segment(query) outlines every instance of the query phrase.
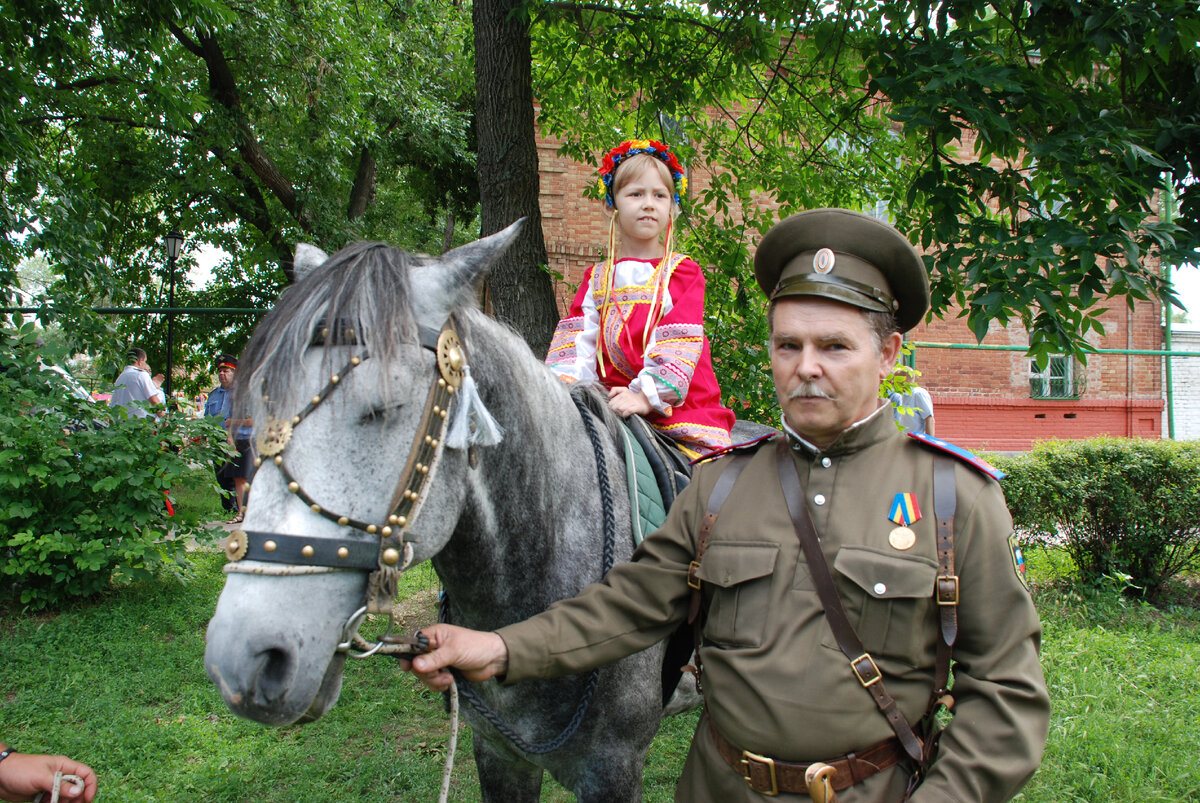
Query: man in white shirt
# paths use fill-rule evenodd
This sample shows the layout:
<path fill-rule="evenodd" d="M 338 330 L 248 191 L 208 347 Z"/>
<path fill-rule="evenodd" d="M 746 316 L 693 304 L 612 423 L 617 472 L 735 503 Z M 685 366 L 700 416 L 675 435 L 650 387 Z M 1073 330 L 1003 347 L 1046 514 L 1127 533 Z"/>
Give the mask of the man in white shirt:
<path fill-rule="evenodd" d="M 929 393 L 923 388 L 913 385 L 908 394 L 901 394 L 894 391 L 889 393 L 889 399 L 893 405 L 893 412 L 895 420 L 907 431 L 935 436 L 935 427 L 932 401 Z"/>
<path fill-rule="evenodd" d="M 130 348 L 129 354 L 130 364 L 126 366 L 116 381 L 116 386 L 109 402 L 109 406 L 119 406 L 125 408 L 129 414 L 138 417 L 146 417 L 148 413 L 144 406 L 130 404 L 137 401 L 146 402 L 150 405 L 162 405 L 164 401 L 163 394 L 151 376 L 146 353 L 142 348 Z"/>

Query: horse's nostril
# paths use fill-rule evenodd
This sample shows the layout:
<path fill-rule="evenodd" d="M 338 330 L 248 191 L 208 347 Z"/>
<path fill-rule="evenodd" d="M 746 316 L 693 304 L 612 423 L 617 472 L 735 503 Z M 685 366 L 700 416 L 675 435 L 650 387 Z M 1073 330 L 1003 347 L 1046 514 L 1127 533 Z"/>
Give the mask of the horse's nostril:
<path fill-rule="evenodd" d="M 273 703 L 282 698 L 286 692 L 290 679 L 292 661 L 290 655 L 284 650 L 277 648 L 271 648 L 262 653 L 262 661 L 257 684 L 258 693 L 267 703 Z"/>

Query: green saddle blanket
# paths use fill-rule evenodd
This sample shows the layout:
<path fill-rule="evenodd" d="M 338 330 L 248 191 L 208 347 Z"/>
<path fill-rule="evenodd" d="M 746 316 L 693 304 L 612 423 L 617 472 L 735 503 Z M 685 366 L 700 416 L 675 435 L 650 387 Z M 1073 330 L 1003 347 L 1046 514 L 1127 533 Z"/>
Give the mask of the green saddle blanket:
<path fill-rule="evenodd" d="M 667 510 L 651 464 L 642 446 L 630 433 L 626 427 L 620 427 L 624 444 L 626 473 L 630 497 L 632 529 L 635 548 L 641 544 L 645 537 L 659 527 L 665 519 Z"/>

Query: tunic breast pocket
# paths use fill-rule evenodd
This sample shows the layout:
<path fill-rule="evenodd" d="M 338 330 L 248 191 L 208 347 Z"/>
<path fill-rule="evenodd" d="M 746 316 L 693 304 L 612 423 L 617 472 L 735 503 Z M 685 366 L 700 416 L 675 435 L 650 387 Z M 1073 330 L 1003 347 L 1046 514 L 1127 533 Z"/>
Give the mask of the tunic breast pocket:
<path fill-rule="evenodd" d="M 758 647 L 762 642 L 768 610 L 771 581 L 779 551 L 779 545 L 771 542 L 742 542 L 718 541 L 711 543 L 702 560 L 697 576 L 711 591 L 704 631 L 705 639 L 726 647 Z"/>
<path fill-rule="evenodd" d="M 835 573 L 851 583 L 838 582 L 838 589 L 848 616 L 866 650 L 874 656 L 897 660 L 914 667 L 927 664 L 937 637 L 937 623 L 932 595 L 937 571 L 936 562 L 924 556 L 881 553 L 862 547 L 849 546 L 840 549 L 834 561 Z M 821 640 L 824 646 L 837 650 L 838 645 L 831 631 Z"/>

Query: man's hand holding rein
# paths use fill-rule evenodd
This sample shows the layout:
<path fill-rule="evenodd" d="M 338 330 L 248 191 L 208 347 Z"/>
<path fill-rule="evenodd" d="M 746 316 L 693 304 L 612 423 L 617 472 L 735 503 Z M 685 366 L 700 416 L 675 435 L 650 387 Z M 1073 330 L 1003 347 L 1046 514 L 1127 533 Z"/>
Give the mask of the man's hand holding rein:
<path fill-rule="evenodd" d="M 476 631 L 448 624 L 436 624 L 421 630 L 428 638 L 432 648 L 430 652 L 413 658 L 410 662 L 402 661 L 402 665 L 409 664 L 405 668 L 417 675 L 428 688 L 437 691 L 446 691 L 453 680 L 449 667 L 457 668 L 470 681 L 477 682 L 506 673 L 508 664 L 508 647 L 498 633 Z"/>

